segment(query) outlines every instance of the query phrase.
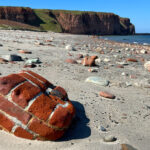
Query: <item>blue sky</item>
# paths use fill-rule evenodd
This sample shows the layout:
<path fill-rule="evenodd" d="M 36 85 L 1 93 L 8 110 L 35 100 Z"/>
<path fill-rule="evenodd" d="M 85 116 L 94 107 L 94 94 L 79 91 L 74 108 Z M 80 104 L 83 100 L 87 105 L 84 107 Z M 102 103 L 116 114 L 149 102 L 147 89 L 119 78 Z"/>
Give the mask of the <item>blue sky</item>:
<path fill-rule="evenodd" d="M 142 32 L 143 33 L 145 32 L 150 33 L 150 0 L 0 0 L 0 6 L 22 6 L 34 8 L 38 8 L 55 9 L 59 9 L 76 10 L 91 11 L 108 12 L 112 12 L 121 16 L 122 17 L 128 17 L 130 18 L 132 23 L 134 24 L 136 28 L 136 32 L 138 33 Z"/>

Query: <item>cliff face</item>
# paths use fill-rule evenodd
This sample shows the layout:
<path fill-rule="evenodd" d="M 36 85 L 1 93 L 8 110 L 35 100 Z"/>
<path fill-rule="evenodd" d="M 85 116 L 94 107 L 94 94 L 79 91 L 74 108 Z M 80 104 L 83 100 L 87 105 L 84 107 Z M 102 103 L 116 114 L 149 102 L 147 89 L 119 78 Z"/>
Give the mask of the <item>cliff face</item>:
<path fill-rule="evenodd" d="M 120 18 L 119 16 L 111 13 L 89 13 L 77 14 L 53 12 L 53 16 L 55 16 L 55 17 L 61 26 L 63 31 L 63 32 L 75 34 L 96 34 L 107 35 L 111 35 L 134 34 L 135 32 L 135 30 L 134 25 L 131 24 L 129 19 Z M 51 14 L 52 12 L 50 12 L 50 16 Z"/>
<path fill-rule="evenodd" d="M 0 19 L 4 19 L 18 22 L 29 24 L 31 24 L 31 25 L 35 23 L 36 21 L 37 23 L 38 18 L 35 14 L 33 10 L 31 8 L 15 7 L 0 7 Z"/>
<path fill-rule="evenodd" d="M 126 18 L 120 18 L 119 16 L 112 13 L 106 13 L 86 12 L 74 11 L 44 10 L 34 10 L 29 8 L 17 7 L 0 7 L 0 20 L 7 20 L 24 23 L 38 27 L 43 30 L 50 30 L 56 32 L 60 32 L 76 34 L 86 34 L 95 35 L 95 34 L 102 35 L 121 35 L 134 34 L 135 30 L 134 25 L 130 23 L 130 19 Z"/>

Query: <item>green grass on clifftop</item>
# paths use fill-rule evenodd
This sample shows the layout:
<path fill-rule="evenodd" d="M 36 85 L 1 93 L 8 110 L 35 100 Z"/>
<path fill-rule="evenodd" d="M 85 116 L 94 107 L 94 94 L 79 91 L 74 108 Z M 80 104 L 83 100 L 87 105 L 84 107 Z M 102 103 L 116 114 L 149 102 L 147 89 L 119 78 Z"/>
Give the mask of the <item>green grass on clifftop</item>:
<path fill-rule="evenodd" d="M 49 14 L 49 10 L 39 9 L 34 9 L 35 14 L 39 17 L 40 20 L 41 18 L 42 22 L 40 25 L 40 28 L 45 31 L 61 32 L 62 32 L 61 26 L 60 25 L 55 18 L 50 17 Z"/>

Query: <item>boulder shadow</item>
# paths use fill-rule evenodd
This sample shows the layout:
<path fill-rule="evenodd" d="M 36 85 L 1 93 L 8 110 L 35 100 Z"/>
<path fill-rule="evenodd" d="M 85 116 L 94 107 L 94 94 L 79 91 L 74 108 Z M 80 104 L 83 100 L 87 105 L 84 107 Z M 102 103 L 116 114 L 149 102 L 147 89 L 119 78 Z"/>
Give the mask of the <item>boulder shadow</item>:
<path fill-rule="evenodd" d="M 75 139 L 81 139 L 89 137 L 91 134 L 91 130 L 88 125 L 88 124 L 90 120 L 86 117 L 85 110 L 82 104 L 76 101 L 71 101 L 74 106 L 76 110 L 76 114 L 75 118 L 74 118 L 72 123 L 70 127 L 66 132 L 64 136 L 59 140 L 57 141 L 67 141 Z"/>

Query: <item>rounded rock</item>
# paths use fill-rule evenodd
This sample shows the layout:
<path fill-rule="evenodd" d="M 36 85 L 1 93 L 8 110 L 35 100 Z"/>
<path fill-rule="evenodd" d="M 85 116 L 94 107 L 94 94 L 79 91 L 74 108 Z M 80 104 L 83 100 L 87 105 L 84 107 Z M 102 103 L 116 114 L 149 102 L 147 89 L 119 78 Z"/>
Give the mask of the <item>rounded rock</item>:
<path fill-rule="evenodd" d="M 98 94 L 100 94 L 100 96 L 111 99 L 115 99 L 115 95 L 114 95 L 110 93 L 105 91 L 102 91 Z"/>

